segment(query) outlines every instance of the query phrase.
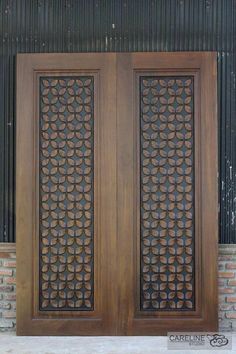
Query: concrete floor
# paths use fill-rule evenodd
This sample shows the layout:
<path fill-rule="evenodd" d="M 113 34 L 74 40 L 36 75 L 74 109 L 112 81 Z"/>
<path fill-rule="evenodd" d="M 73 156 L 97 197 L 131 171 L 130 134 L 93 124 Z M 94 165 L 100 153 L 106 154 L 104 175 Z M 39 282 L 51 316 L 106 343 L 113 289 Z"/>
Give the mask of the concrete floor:
<path fill-rule="evenodd" d="M 0 354 L 82 354 L 160 354 L 168 353 L 173 354 L 192 354 L 197 351 L 189 350 L 187 351 L 171 350 L 167 350 L 167 337 L 18 337 L 14 334 L 0 334 Z M 231 353 L 236 353 L 236 333 L 233 337 L 233 348 L 231 351 L 219 349 L 217 353 L 226 354 Z M 214 354 L 213 350 L 208 351 L 204 350 L 197 350 L 201 354 Z"/>

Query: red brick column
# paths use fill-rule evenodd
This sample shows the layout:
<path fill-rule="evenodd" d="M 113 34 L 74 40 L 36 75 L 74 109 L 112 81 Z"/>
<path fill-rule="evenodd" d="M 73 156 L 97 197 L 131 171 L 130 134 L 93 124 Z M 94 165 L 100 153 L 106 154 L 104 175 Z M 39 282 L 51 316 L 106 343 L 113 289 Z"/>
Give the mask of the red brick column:
<path fill-rule="evenodd" d="M 230 331 L 236 331 L 236 244 L 231 245 L 219 245 L 219 308 L 219 326 L 221 330 Z"/>
<path fill-rule="evenodd" d="M 11 243 L 0 243 L 0 331 L 6 331 L 15 330 L 16 320 L 16 267 L 16 253 L 15 244 Z"/>

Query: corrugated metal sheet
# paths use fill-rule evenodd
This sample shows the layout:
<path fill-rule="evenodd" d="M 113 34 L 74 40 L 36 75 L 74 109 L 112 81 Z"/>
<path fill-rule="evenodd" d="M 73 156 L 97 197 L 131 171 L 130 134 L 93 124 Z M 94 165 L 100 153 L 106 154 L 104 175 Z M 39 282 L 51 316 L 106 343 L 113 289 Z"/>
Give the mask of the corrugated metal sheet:
<path fill-rule="evenodd" d="M 15 144 L 15 53 L 56 52 L 147 51 L 218 51 L 219 130 L 220 145 L 219 149 L 220 163 L 220 174 L 219 178 L 220 194 L 220 243 L 236 243 L 236 88 L 236 0 L 230 0 L 0 0 L 0 7 L 0 123 L 0 189 L 1 193 L 0 208 L 0 241 L 14 242 L 14 194 Z"/>

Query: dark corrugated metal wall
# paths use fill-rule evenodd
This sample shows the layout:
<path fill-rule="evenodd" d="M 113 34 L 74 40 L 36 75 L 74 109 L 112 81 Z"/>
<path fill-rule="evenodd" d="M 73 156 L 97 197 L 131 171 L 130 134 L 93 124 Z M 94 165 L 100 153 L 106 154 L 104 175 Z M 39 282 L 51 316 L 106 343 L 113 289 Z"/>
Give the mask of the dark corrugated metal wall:
<path fill-rule="evenodd" d="M 0 0 L 0 40 L 1 46 L 0 71 L 1 75 L 0 82 L 0 189 L 1 193 L 0 208 L 0 241 L 12 242 L 15 238 L 14 233 L 14 201 L 15 139 L 14 135 L 15 127 L 15 53 L 56 52 L 147 51 L 218 51 L 219 132 L 220 144 L 219 150 L 220 162 L 219 188 L 220 192 L 220 243 L 236 243 L 236 89 L 236 0 L 230 0 L 89 0 Z"/>

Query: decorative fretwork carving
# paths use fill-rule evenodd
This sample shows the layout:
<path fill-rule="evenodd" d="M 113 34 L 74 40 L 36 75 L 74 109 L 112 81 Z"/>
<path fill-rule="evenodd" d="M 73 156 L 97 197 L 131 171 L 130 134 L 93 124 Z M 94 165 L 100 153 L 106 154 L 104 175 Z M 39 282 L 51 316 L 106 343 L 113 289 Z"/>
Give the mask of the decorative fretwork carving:
<path fill-rule="evenodd" d="M 93 152 L 94 108 L 94 80 L 92 76 L 66 77 L 40 77 L 40 186 L 39 201 L 40 223 L 40 295 L 40 310 L 93 310 L 94 303 L 93 254 L 93 239 L 94 187 L 93 172 L 94 156 Z"/>
<path fill-rule="evenodd" d="M 141 304 L 141 310 L 193 310 L 195 305 L 194 296 L 194 261 L 193 257 L 194 249 L 194 179 L 193 112 L 193 77 L 144 77 L 140 77 L 140 142 L 141 164 L 140 176 L 141 200 Z"/>

